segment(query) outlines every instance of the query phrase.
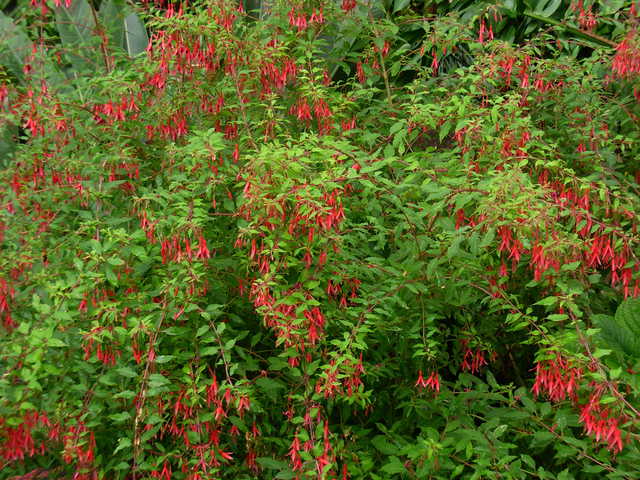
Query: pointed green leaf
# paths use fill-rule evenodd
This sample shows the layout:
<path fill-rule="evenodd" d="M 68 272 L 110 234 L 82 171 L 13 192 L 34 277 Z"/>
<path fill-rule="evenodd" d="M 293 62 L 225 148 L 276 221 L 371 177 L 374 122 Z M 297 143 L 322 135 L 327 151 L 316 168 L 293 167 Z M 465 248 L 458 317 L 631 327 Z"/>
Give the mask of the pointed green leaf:
<path fill-rule="evenodd" d="M 405 8 L 410 5 L 410 0 L 395 0 L 394 5 L 393 13 L 397 12 L 404 9 Z"/>
<path fill-rule="evenodd" d="M 562 3 L 562 0 L 551 0 L 545 7 L 543 11 L 541 13 L 542 16 L 548 17 L 554 14 Z"/>
<path fill-rule="evenodd" d="M 379 435 L 374 437 L 371 442 L 376 449 L 382 453 L 386 455 L 391 455 L 396 454 L 400 451 L 397 446 L 387 441 L 387 437 L 383 435 Z"/>

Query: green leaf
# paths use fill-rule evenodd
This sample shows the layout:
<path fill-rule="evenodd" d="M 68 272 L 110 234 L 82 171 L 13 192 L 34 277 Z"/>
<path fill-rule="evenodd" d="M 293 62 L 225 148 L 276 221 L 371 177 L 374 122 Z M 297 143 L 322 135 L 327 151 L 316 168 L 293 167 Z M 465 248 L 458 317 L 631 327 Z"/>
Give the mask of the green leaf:
<path fill-rule="evenodd" d="M 131 447 L 132 445 L 131 439 L 127 438 L 128 437 L 124 437 L 120 439 L 120 440 L 117 448 L 115 449 L 114 454 L 121 450 L 125 448 Z"/>
<path fill-rule="evenodd" d="M 134 57 L 142 53 L 147 49 L 149 42 L 145 26 L 136 13 L 131 13 L 125 17 L 124 22 L 125 35 L 124 36 L 124 48 L 130 57 Z"/>
<path fill-rule="evenodd" d="M 270 357 L 268 360 L 269 366 L 268 370 L 273 371 L 277 371 L 282 370 L 288 367 L 288 363 L 283 359 L 278 357 Z"/>
<path fill-rule="evenodd" d="M 116 370 L 120 375 L 130 378 L 133 378 L 137 376 L 137 375 L 138 374 L 129 367 L 123 367 Z"/>
<path fill-rule="evenodd" d="M 410 0 L 395 0 L 394 3 L 393 13 L 395 13 L 408 7 L 410 3 Z"/>
<path fill-rule="evenodd" d="M 396 457 L 391 457 L 390 462 L 382 466 L 382 470 L 389 474 L 393 474 L 400 473 L 404 474 L 408 473 L 407 469 L 401 461 Z"/>
<path fill-rule="evenodd" d="M 562 3 L 562 0 L 550 0 L 544 5 L 544 9 L 540 11 L 540 9 L 542 2 L 538 3 L 534 11 L 544 17 L 549 17 L 553 15 L 557 10 Z"/>
<path fill-rule="evenodd" d="M 60 339 L 56 338 L 49 338 L 51 339 L 47 340 L 47 345 L 54 348 L 59 347 L 65 347 L 67 346 L 65 342 Z"/>
<path fill-rule="evenodd" d="M 297 472 L 291 471 L 280 471 L 275 477 L 275 478 L 280 479 L 287 479 L 298 478 L 299 474 Z"/>
<path fill-rule="evenodd" d="M 558 297 L 553 296 L 549 296 L 533 304 L 536 305 L 546 306 L 555 305 L 558 301 Z"/>
<path fill-rule="evenodd" d="M 24 68 L 27 55 L 32 54 L 33 44 L 21 27 L 16 26 L 12 19 L 8 17 L 0 10 L 0 63 L 6 67 L 18 80 L 22 81 L 24 76 Z"/>
<path fill-rule="evenodd" d="M 199 327 L 196 333 L 196 337 L 200 337 L 210 329 L 210 325 L 203 325 Z"/>
<path fill-rule="evenodd" d="M 101 24 L 105 27 L 113 45 L 119 46 L 123 45 L 124 39 L 124 12 L 125 6 L 123 0 L 104 0 L 101 5 L 98 18 L 100 19 Z"/>
<path fill-rule="evenodd" d="M 582 440 L 577 439 L 573 437 L 568 436 L 564 436 L 563 435 L 562 440 L 571 445 L 579 448 L 583 450 L 587 450 L 587 443 Z"/>
<path fill-rule="evenodd" d="M 620 305 L 616 312 L 615 317 L 616 322 L 621 326 L 629 330 L 633 334 L 636 339 L 640 339 L 640 300 L 633 298 L 629 298 Z"/>
<path fill-rule="evenodd" d="M 167 378 L 160 374 L 150 374 L 148 380 L 149 386 L 153 387 L 166 385 L 170 383 L 170 382 Z"/>
<path fill-rule="evenodd" d="M 276 381 L 269 378 L 262 377 L 258 377 L 255 381 L 256 385 L 266 390 L 275 390 L 284 388 L 284 385 Z"/>
<path fill-rule="evenodd" d="M 92 250 L 94 253 L 98 254 L 98 255 L 102 253 L 102 247 L 101 243 L 97 240 L 95 239 L 91 239 L 90 242 Z"/>
<path fill-rule="evenodd" d="M 117 423 L 123 422 L 127 420 L 132 418 L 131 414 L 129 412 L 125 411 L 126 412 L 122 412 L 108 416 Z"/>
<path fill-rule="evenodd" d="M 532 457 L 526 454 L 521 454 L 521 458 L 523 462 L 531 468 L 535 468 L 535 462 Z"/>
<path fill-rule="evenodd" d="M 581 261 L 575 261 L 577 262 L 572 262 L 567 264 L 563 264 L 561 268 L 564 271 L 573 271 L 580 266 Z"/>
<path fill-rule="evenodd" d="M 399 451 L 398 447 L 391 443 L 387 441 L 387 437 L 383 435 L 378 435 L 371 440 L 371 442 L 375 448 L 385 455 L 393 455 L 398 453 Z"/>
<path fill-rule="evenodd" d="M 622 353 L 636 359 L 640 359 L 640 339 L 627 325 L 635 327 L 636 317 L 633 316 L 635 312 L 633 307 L 625 307 L 624 304 L 618 308 L 615 318 L 602 314 L 591 316 L 595 326 L 600 329 L 600 336 L 611 350 Z M 626 310 L 622 312 L 623 308 Z"/>
<path fill-rule="evenodd" d="M 108 263 L 108 262 L 104 264 L 105 276 L 107 280 L 110 284 L 114 286 L 118 284 L 118 279 L 116 275 L 111 267 Z"/>
<path fill-rule="evenodd" d="M 107 257 L 107 261 L 110 265 L 117 266 L 122 265 L 126 262 L 120 258 L 116 257 L 109 257 L 108 259 Z"/>
<path fill-rule="evenodd" d="M 594 352 L 593 353 L 593 357 L 596 359 L 606 356 L 610 355 L 612 352 L 612 350 L 608 349 L 596 348 Z"/>
<path fill-rule="evenodd" d="M 56 8 L 56 24 L 60 37 L 65 48 L 69 52 L 71 63 L 78 72 L 96 71 L 98 56 L 90 47 L 94 36 L 95 23 L 92 8 L 86 0 L 74 0 L 68 9 L 63 2 Z"/>
<path fill-rule="evenodd" d="M 173 355 L 161 355 L 155 358 L 155 363 L 160 364 L 167 363 L 177 357 Z"/>
<path fill-rule="evenodd" d="M 268 469 L 275 470 L 290 470 L 288 464 L 285 462 L 277 460 L 267 457 L 257 457 L 256 462 Z"/>

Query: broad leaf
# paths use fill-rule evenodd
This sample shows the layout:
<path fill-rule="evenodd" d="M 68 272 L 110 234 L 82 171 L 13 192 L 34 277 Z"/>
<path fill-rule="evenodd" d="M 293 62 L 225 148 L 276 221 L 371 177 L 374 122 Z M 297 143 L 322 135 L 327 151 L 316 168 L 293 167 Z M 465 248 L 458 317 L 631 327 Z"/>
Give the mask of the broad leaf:
<path fill-rule="evenodd" d="M 640 339 L 640 303 L 637 299 L 631 298 L 623 303 L 616 311 L 615 318 L 616 322 L 630 331 L 636 339 Z"/>
<path fill-rule="evenodd" d="M 86 0 L 75 0 L 69 8 L 65 7 L 62 3 L 56 10 L 56 25 L 64 47 L 69 51 L 70 60 L 73 66 L 78 72 L 95 71 L 96 63 L 98 59 L 97 53 L 91 49 L 92 40 L 94 36 L 95 20 L 91 7 Z"/>
<path fill-rule="evenodd" d="M 24 68 L 26 57 L 32 52 L 33 44 L 26 34 L 22 30 L 20 27 L 16 26 L 12 19 L 6 16 L 0 10 L 0 63 L 4 66 L 22 82 L 24 75 Z"/>
<path fill-rule="evenodd" d="M 134 57 L 145 51 L 149 43 L 149 39 L 144 25 L 136 13 L 130 13 L 124 20 L 125 33 L 123 46 L 130 57 Z"/>
<path fill-rule="evenodd" d="M 601 329 L 601 337 L 605 342 L 610 347 L 614 350 L 634 358 L 640 358 L 640 338 L 635 336 L 633 332 L 610 316 L 604 315 L 594 315 L 593 319 L 597 327 Z"/>
<path fill-rule="evenodd" d="M 102 24 L 106 29 L 109 37 L 113 44 L 119 46 L 123 44 L 125 31 L 124 26 L 125 21 L 124 18 L 125 6 L 121 0 L 108 0 L 103 2 L 100 9 L 99 17 Z"/>

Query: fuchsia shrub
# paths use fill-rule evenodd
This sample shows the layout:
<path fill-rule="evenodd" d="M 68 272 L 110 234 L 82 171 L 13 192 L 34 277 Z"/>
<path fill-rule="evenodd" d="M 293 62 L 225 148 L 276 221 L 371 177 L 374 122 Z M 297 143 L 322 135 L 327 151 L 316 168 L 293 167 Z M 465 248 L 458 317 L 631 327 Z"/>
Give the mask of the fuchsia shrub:
<path fill-rule="evenodd" d="M 72 478 L 233 478 L 566 478 L 637 477 L 640 339 L 638 204 L 637 4 L 628 3 L 609 15 L 600 4 L 573 3 L 567 21 L 517 47 L 501 40 L 500 11 L 493 6 L 462 24 L 454 14 L 421 19 L 413 3 L 396 1 L 393 8 L 353 1 L 273 2 L 258 21 L 234 2 L 221 0 L 191 5 L 146 2 L 135 10 L 118 2 L 103 2 L 98 10 L 83 0 L 32 4 L 37 20 L 26 29 L 4 15 L 0 18 L 5 64 L 0 95 L 4 166 L 0 174 L 0 454 L 3 478 L 65 474 Z M 615 27 L 607 47 L 569 55 L 572 28 L 590 40 L 601 38 L 600 25 Z M 474 62 L 454 64 L 468 51 Z"/>

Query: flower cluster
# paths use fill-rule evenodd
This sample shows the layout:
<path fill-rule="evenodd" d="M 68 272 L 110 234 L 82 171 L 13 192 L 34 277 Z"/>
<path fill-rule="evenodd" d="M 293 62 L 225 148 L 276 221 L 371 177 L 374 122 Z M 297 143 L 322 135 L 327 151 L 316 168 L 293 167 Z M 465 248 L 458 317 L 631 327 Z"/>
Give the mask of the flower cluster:
<path fill-rule="evenodd" d="M 423 377 L 422 369 L 421 371 L 420 369 L 418 379 L 415 384 L 415 387 L 418 387 L 420 393 L 422 393 L 423 388 L 427 388 L 432 390 L 438 393 L 440 389 L 439 373 L 435 372 L 432 372 L 426 381 Z"/>

